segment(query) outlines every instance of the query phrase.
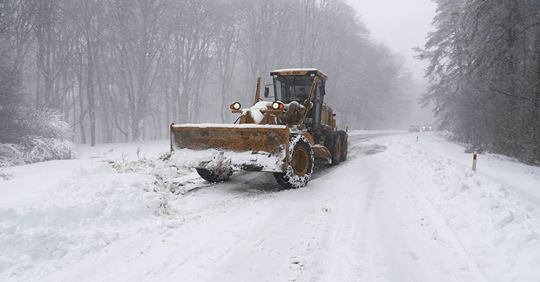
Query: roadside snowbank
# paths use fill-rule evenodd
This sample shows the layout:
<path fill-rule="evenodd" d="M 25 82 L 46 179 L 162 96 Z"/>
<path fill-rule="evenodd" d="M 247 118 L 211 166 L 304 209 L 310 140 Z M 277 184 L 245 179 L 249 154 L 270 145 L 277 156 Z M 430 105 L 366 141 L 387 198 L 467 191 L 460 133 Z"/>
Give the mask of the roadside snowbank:
<path fill-rule="evenodd" d="M 388 141 L 389 153 L 402 156 L 401 167 L 409 173 L 417 188 L 444 218 L 447 224 L 455 233 L 467 254 L 474 260 L 489 281 L 534 281 L 539 278 L 540 260 L 540 208 L 535 197 L 528 197 L 522 194 L 523 184 L 536 183 L 536 189 L 540 191 L 540 181 L 536 175 L 540 170 L 536 167 L 528 167 L 522 164 L 508 161 L 504 157 L 491 155 L 491 159 L 485 159 L 481 155 L 481 171 L 487 170 L 489 166 L 513 172 L 512 174 L 499 174 L 494 177 L 489 173 L 472 173 L 470 166 L 470 154 L 463 154 L 463 147 L 448 142 L 433 134 L 422 134 L 419 142 L 415 142 L 416 134 L 403 136 L 398 142 Z"/>
<path fill-rule="evenodd" d="M 514 192 L 519 194 L 530 201 L 535 201 L 537 206 L 540 206 L 540 167 L 536 166 L 527 165 L 509 157 L 495 154 L 482 154 L 478 156 L 478 175 L 487 177 L 508 187 Z M 446 158 L 465 168 L 470 168 L 472 164 L 472 155 L 464 153 L 465 147 L 459 144 L 451 143 L 440 137 L 435 133 L 425 133 L 420 136 L 419 143 L 427 153 L 438 155 L 442 155 Z"/>
<path fill-rule="evenodd" d="M 141 221 L 150 221 L 146 228 L 151 228 L 151 218 L 165 206 L 164 200 L 159 193 L 153 193 L 150 179 L 141 174 L 127 173 L 118 175 L 108 163 L 80 169 L 72 175 L 73 179 L 64 183 L 50 193 L 50 197 L 44 197 L 41 202 L 15 209 L 0 209 L 0 273 L 6 274 L 11 278 L 18 279 L 20 273 L 34 266 L 63 261 L 73 261 L 85 254 L 99 250 L 116 240 L 141 230 Z M 132 225 L 132 221 L 138 224 Z"/>
<path fill-rule="evenodd" d="M 17 198 L 4 197 L 5 205 L 0 206 L 0 281 L 15 280 L 35 277 L 77 261 L 88 254 L 98 252 L 113 242 L 141 233 L 150 232 L 176 222 L 173 216 L 175 209 L 168 204 L 171 199 L 192 188 L 203 185 L 203 181 L 195 178 L 192 171 L 172 167 L 166 162 L 156 157 L 150 158 L 135 158 L 132 162 L 129 155 L 122 152 L 122 158 L 113 161 L 102 159 L 92 162 L 86 160 L 66 161 L 65 165 L 76 165 L 65 179 L 49 183 L 46 193 L 36 193 L 26 201 L 17 201 Z M 4 193 L 3 189 L 13 181 L 4 181 L 0 186 L 0 196 Z M 19 193 L 28 193 L 32 187 L 22 185 Z M 39 178 L 35 178 L 32 185 L 40 186 Z M 17 172 L 25 166 L 10 169 Z M 32 178 L 32 174 L 25 177 Z"/>

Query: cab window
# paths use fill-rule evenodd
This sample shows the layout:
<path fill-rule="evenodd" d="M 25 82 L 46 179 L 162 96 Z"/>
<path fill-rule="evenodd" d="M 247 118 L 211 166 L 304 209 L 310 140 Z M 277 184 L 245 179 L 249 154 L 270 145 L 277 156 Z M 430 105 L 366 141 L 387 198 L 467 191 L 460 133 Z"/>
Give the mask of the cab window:
<path fill-rule="evenodd" d="M 310 76 L 274 76 L 274 83 L 275 95 L 276 99 L 281 101 L 285 103 L 289 103 L 293 101 L 297 101 L 303 104 L 307 100 L 314 78 Z M 317 87 L 317 92 L 320 92 L 319 87 Z"/>

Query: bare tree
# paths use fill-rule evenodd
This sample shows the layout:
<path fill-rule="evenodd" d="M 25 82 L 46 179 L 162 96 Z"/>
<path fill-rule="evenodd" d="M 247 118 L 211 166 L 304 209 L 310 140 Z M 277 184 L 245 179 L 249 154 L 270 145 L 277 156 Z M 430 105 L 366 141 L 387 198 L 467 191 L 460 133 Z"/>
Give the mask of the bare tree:
<path fill-rule="evenodd" d="M 391 107 L 402 100 L 405 71 L 399 67 L 398 60 L 386 49 L 370 42 L 366 29 L 357 18 L 353 9 L 342 1 L 316 0 L 231 0 L 112 0 L 108 1 L 88 0 L 70 0 L 32 1 L 13 0 L 2 2 L 8 13 L 0 15 L 10 21 L 9 32 L 5 36 L 6 56 L 15 69 L 24 69 L 22 81 L 33 81 L 24 88 L 30 94 L 26 98 L 38 107 L 54 108 L 61 111 L 75 133 L 74 141 L 93 144 L 100 142 L 124 141 L 166 137 L 168 122 L 230 121 L 227 105 L 233 99 L 252 102 L 255 78 L 259 76 L 266 78 L 271 69 L 286 67 L 318 67 L 329 73 L 331 78 L 328 84 L 329 100 L 335 99 L 338 111 L 346 117 L 351 126 L 375 126 L 392 121 Z"/>

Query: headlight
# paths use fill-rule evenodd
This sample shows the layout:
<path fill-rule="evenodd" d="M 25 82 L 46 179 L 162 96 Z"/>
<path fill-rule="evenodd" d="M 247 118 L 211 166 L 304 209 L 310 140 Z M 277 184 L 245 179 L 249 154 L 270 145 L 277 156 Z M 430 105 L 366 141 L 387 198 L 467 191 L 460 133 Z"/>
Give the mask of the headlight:
<path fill-rule="evenodd" d="M 275 110 L 281 110 L 285 109 L 285 105 L 282 103 L 278 101 L 272 103 L 272 108 Z"/>
<path fill-rule="evenodd" d="M 230 107 L 231 110 L 240 110 L 241 108 L 241 104 L 239 102 L 235 102 L 231 104 Z"/>

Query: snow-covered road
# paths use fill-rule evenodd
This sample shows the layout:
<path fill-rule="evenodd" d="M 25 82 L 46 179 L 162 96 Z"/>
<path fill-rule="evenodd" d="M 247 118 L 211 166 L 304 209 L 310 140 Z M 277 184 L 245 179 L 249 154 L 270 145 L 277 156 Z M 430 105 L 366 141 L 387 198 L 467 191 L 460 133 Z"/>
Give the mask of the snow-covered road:
<path fill-rule="evenodd" d="M 337 167 L 320 169 L 308 186 L 302 189 L 281 191 L 271 175 L 256 173 L 242 173 L 229 182 L 215 185 L 205 183 L 189 170 L 171 171 L 157 160 L 158 153 L 168 148 L 165 141 L 135 145 L 106 145 L 96 148 L 83 148 L 79 160 L 45 163 L 5 169 L 14 179 L 0 181 L 0 281 L 20 280 L 41 281 L 449 281 L 540 281 L 540 168 L 527 166 L 496 155 L 480 156 L 478 174 L 470 171 L 470 156 L 463 153 L 463 147 L 451 143 L 432 133 L 421 133 L 416 143 L 416 135 L 366 132 L 356 132 L 350 139 L 350 159 Z M 177 173 L 175 190 L 164 178 Z"/>

